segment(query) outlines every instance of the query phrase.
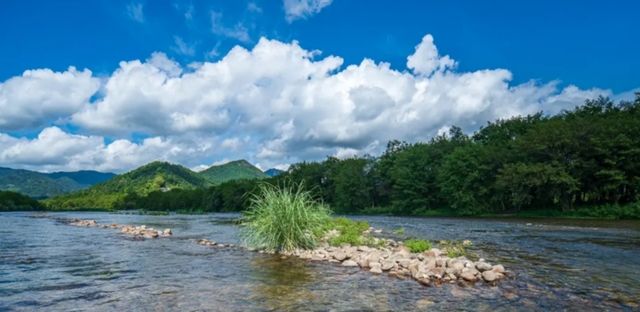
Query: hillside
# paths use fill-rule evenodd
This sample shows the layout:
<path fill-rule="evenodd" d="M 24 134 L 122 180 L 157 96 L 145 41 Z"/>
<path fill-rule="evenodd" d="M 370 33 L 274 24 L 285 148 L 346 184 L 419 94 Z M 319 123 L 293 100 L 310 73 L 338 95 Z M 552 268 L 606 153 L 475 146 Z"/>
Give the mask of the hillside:
<path fill-rule="evenodd" d="M 209 185 L 207 181 L 190 170 L 182 166 L 163 162 L 152 162 L 127 173 L 116 176 L 109 180 L 85 190 L 70 194 L 57 197 L 46 201 L 47 206 L 53 209 L 69 209 L 86 208 L 113 209 L 118 205 L 124 203 L 127 195 L 132 194 L 143 196 L 155 191 L 168 191 L 174 189 L 191 189 L 205 187 Z"/>
<path fill-rule="evenodd" d="M 222 165 L 211 166 L 210 168 L 198 173 L 202 177 L 214 185 L 233 180 L 248 179 L 261 179 L 269 176 L 245 160 L 235 160 Z"/>
<path fill-rule="evenodd" d="M 102 182 L 116 175 L 112 173 L 105 173 L 94 171 L 61 172 L 51 173 L 44 173 L 20 169 L 0 168 L 0 190 L 17 192 L 35 198 L 47 198 L 87 188 L 98 183 Z"/>
<path fill-rule="evenodd" d="M 68 178 L 76 182 L 81 185 L 88 187 L 108 180 L 117 175 L 113 173 L 105 173 L 96 171 L 88 170 L 80 170 L 82 171 L 68 172 L 57 172 L 46 174 L 50 177 L 57 179 L 64 178 Z"/>
<path fill-rule="evenodd" d="M 0 190 L 16 192 L 35 198 L 46 198 L 82 189 L 83 185 L 67 177 L 54 178 L 48 175 L 43 173 L 20 169 L 0 168 Z"/>
<path fill-rule="evenodd" d="M 0 191 L 0 211 L 21 211 L 42 210 L 44 209 L 43 205 L 37 201 L 31 198 L 15 192 L 5 191 Z"/>

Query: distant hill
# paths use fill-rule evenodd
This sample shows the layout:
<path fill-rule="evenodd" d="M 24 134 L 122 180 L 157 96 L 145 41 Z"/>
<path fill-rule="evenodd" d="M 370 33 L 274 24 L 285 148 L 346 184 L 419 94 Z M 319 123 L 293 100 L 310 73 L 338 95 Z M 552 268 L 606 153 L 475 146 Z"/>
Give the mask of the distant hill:
<path fill-rule="evenodd" d="M 266 170 L 264 173 L 270 177 L 274 177 L 279 175 L 283 173 L 284 173 L 284 171 L 279 169 L 273 168 Z"/>
<path fill-rule="evenodd" d="M 47 205 L 55 209 L 93 208 L 110 209 L 123 202 L 129 194 L 134 194 L 140 196 L 144 196 L 155 191 L 168 191 L 174 189 L 194 189 L 208 186 L 211 184 L 196 173 L 182 166 L 163 162 L 153 162 L 126 173 L 118 176 L 85 190 L 70 194 L 57 197 L 46 201 Z"/>
<path fill-rule="evenodd" d="M 0 211 L 22 211 L 39 210 L 43 210 L 44 206 L 38 201 L 24 195 L 15 192 L 5 191 L 0 191 Z"/>
<path fill-rule="evenodd" d="M 47 198 L 83 189 L 112 178 L 116 174 L 110 173 L 105 173 L 94 171 L 87 171 L 67 172 L 45 173 L 20 169 L 0 168 L 0 190 L 17 192 L 35 198 Z"/>
<path fill-rule="evenodd" d="M 75 191 L 85 188 L 91 185 L 90 183 L 81 183 L 67 176 L 61 175 L 55 175 L 20 169 L 0 168 L 0 190 L 17 192 L 35 198 L 45 198 Z"/>
<path fill-rule="evenodd" d="M 233 180 L 246 179 L 260 179 L 269 177 L 269 176 L 253 165 L 245 160 L 235 160 L 222 165 L 216 165 L 198 173 L 202 177 L 214 185 Z"/>
<path fill-rule="evenodd" d="M 57 172 L 46 174 L 55 179 L 66 177 L 82 185 L 91 186 L 105 181 L 112 178 L 117 175 L 113 173 L 105 173 L 96 171 L 86 170 L 70 172 Z"/>

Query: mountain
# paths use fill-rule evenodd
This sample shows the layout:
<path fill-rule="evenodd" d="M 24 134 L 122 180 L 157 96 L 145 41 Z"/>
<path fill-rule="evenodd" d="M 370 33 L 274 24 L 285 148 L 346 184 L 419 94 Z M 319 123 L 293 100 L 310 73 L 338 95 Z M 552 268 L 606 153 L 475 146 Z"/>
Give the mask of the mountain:
<path fill-rule="evenodd" d="M 260 179 L 269 177 L 269 176 L 253 165 L 245 160 L 235 160 L 222 165 L 216 165 L 198 173 L 202 177 L 214 185 L 233 180 L 244 179 Z"/>
<path fill-rule="evenodd" d="M 57 172 L 46 174 L 55 179 L 66 177 L 82 185 L 91 186 L 105 181 L 112 178 L 117 175 L 113 173 L 105 173 L 96 171 L 88 170 L 81 170 L 83 171 L 67 172 Z"/>
<path fill-rule="evenodd" d="M 285 172 L 285 171 L 279 169 L 273 168 L 266 170 L 264 173 L 270 177 L 274 177 L 279 175 Z"/>
<path fill-rule="evenodd" d="M 133 195 L 144 196 L 155 191 L 168 191 L 174 189 L 192 189 L 205 187 L 211 184 L 194 172 L 182 166 L 158 161 L 153 162 L 121 175 L 116 176 L 111 179 L 85 190 L 70 194 L 57 197 L 46 201 L 47 205 L 55 209 L 92 208 L 109 209 L 116 208 L 116 206 L 123 203 L 128 195 Z"/>
<path fill-rule="evenodd" d="M 52 177 L 47 174 L 28 170 L 4 168 L 0 168 L 0 190 L 16 192 L 35 198 L 44 198 L 74 191 L 81 189 L 85 186 L 67 177 L 62 177 L 56 178 Z"/>
<path fill-rule="evenodd" d="M 0 168 L 0 190 L 17 192 L 35 198 L 46 198 L 83 189 L 111 178 L 116 174 L 93 171 L 61 172 L 51 173 L 44 173 L 20 169 Z"/>

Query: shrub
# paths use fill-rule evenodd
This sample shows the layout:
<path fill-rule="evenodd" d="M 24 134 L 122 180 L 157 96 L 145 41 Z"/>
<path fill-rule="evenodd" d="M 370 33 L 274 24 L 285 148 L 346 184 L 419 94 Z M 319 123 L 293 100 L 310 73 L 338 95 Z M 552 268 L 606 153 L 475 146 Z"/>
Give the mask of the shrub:
<path fill-rule="evenodd" d="M 304 189 L 303 184 L 276 186 L 264 183 L 260 185 L 257 193 L 251 196 L 249 210 L 244 214 L 242 235 L 246 244 L 256 248 L 262 248 L 279 252 L 292 250 L 298 248 L 308 249 L 314 248 L 326 229 L 326 225 L 330 217 L 330 210 L 325 206 L 314 201 L 310 193 Z"/>
<path fill-rule="evenodd" d="M 413 253 L 420 253 L 426 250 L 430 250 L 432 246 L 430 241 L 419 239 L 409 239 L 404 242 L 404 245 L 409 248 L 409 250 Z"/>
<path fill-rule="evenodd" d="M 329 244 L 333 246 L 339 246 L 344 244 L 348 244 L 353 246 L 364 245 L 369 245 L 367 246 L 375 245 L 374 239 L 363 235 L 363 232 L 369 229 L 370 225 L 365 221 L 355 221 L 342 217 L 341 217 L 330 220 L 327 225 L 327 230 L 334 229 L 338 231 L 339 235 L 330 239 L 329 240 Z"/>

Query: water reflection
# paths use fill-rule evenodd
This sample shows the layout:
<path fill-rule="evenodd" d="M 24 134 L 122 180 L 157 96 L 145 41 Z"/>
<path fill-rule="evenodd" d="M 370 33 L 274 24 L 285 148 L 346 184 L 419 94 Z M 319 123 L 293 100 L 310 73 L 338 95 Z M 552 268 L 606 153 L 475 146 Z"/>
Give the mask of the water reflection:
<path fill-rule="evenodd" d="M 292 258 L 287 258 L 283 259 L 275 255 L 263 255 L 252 258 L 251 264 L 251 280 L 255 282 L 252 288 L 254 292 L 251 300 L 262 303 L 263 307 L 269 310 L 289 310 L 296 306 L 302 305 L 316 301 L 316 297 L 308 287 L 310 283 L 322 283 L 322 276 L 310 268 L 305 262 Z"/>

